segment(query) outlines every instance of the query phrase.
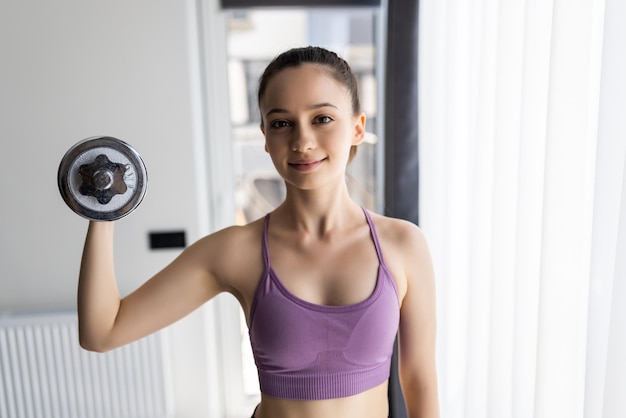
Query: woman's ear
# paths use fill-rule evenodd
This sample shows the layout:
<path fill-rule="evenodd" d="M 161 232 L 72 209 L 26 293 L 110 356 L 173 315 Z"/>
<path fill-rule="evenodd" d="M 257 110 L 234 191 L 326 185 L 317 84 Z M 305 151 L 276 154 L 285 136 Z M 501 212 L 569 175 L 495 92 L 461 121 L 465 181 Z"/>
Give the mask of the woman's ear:
<path fill-rule="evenodd" d="M 362 113 L 356 117 L 355 116 L 354 135 L 352 145 L 358 145 L 364 141 L 365 135 L 365 129 L 366 117 L 364 113 Z"/>

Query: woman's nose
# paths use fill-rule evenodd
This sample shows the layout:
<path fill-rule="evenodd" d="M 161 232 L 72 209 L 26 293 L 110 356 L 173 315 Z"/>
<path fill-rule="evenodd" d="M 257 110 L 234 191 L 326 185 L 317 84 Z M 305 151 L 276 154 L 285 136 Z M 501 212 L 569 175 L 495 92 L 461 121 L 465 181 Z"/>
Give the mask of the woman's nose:
<path fill-rule="evenodd" d="M 305 127 L 300 126 L 294 129 L 294 134 L 292 139 L 291 146 L 292 151 L 297 152 L 304 152 L 313 149 L 315 146 L 315 138 L 311 128 Z"/>

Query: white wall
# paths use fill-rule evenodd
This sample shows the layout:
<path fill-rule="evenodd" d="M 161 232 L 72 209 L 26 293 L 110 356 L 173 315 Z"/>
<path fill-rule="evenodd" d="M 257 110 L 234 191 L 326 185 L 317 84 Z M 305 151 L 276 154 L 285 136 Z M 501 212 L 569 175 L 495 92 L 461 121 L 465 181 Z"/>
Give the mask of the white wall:
<path fill-rule="evenodd" d="M 95 135 L 110 135 L 126 141 L 139 150 L 147 166 L 149 181 L 146 197 L 137 211 L 120 221 L 116 228 L 116 262 L 121 292 L 125 293 L 135 288 L 177 254 L 176 250 L 152 251 L 148 250 L 148 232 L 158 230 L 180 229 L 186 232 L 188 242 L 197 239 L 199 215 L 194 162 L 193 113 L 194 94 L 192 78 L 194 57 L 188 42 L 190 2 L 137 0 L 131 1 L 32 1 L 8 0 L 0 3 L 0 136 L 2 143 L 0 176 L 0 310 L 18 310 L 70 308 L 75 306 L 76 280 L 87 221 L 70 211 L 60 197 L 56 182 L 58 165 L 65 152 L 77 141 Z"/>
<path fill-rule="evenodd" d="M 75 309 L 78 270 L 87 221 L 72 212 L 63 202 L 57 188 L 57 168 L 65 152 L 79 140 L 96 135 L 110 135 L 126 141 L 140 152 L 148 168 L 148 190 L 143 202 L 136 211 L 116 224 L 116 267 L 120 292 L 127 294 L 172 260 L 180 250 L 150 251 L 147 238 L 150 231 L 184 230 L 189 244 L 217 225 L 228 208 L 228 199 L 211 189 L 218 180 L 205 177 L 208 169 L 219 172 L 220 167 L 207 167 L 204 154 L 223 154 L 230 144 L 220 130 L 206 126 L 207 108 L 216 108 L 222 97 L 202 98 L 201 68 L 209 59 L 214 67 L 204 70 L 213 74 L 227 69 L 216 46 L 204 54 L 198 52 L 206 43 L 219 45 L 224 39 L 214 39 L 203 44 L 198 39 L 198 2 L 162 0 L 105 1 L 83 0 L 32 1 L 8 0 L 0 1 L 0 141 L 0 315 L 9 311 Z M 215 325 L 215 303 L 211 303 L 169 329 L 172 384 L 176 417 L 221 416 L 219 365 Z M 217 0 L 204 0 L 202 15 L 216 17 Z M 222 29 L 214 24 L 204 32 L 221 34 Z M 214 75 L 205 85 L 223 84 Z M 208 194 L 216 196 L 217 203 L 207 201 Z"/>

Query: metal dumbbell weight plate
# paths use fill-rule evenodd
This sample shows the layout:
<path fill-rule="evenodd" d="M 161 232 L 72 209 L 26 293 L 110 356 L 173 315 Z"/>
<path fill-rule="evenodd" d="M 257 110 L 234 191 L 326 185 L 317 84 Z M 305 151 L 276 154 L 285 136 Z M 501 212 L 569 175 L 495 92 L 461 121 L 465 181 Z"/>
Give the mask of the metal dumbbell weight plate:
<path fill-rule="evenodd" d="M 147 172 L 144 164 L 138 152 L 125 142 L 112 137 L 101 136 L 89 138 L 79 142 L 67 151 L 60 164 L 58 172 L 58 186 L 63 199 L 74 212 L 90 220 L 111 221 L 124 217 L 134 210 L 141 202 L 145 194 L 147 186 Z"/>

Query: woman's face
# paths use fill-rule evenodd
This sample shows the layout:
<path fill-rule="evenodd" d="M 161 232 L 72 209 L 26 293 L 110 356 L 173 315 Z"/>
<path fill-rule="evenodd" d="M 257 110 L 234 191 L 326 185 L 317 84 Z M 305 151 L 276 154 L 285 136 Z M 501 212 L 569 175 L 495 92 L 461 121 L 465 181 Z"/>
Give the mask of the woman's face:
<path fill-rule="evenodd" d="M 313 64 L 304 64 L 297 67 L 284 69 L 271 78 L 260 104 L 262 120 L 261 128 L 266 138 L 265 148 L 270 155 L 277 170 L 285 181 L 301 189 L 310 189 L 319 187 L 330 181 L 344 178 L 351 146 L 359 144 L 364 139 L 365 115 L 353 115 L 351 97 L 346 87 L 333 78 L 323 67 Z"/>

